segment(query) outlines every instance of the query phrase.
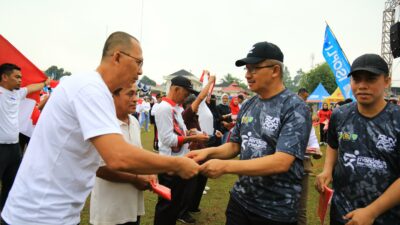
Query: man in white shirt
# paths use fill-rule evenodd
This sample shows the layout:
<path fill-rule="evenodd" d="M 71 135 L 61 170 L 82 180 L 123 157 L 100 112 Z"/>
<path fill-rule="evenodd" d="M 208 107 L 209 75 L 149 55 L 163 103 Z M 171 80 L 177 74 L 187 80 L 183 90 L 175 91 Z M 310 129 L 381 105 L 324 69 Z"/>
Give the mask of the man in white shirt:
<path fill-rule="evenodd" d="M 96 172 L 99 166 L 101 157 L 110 169 L 134 173 L 151 174 L 162 172 L 171 172 L 187 179 L 198 173 L 199 166 L 191 160 L 184 157 L 171 157 L 161 156 L 134 146 L 124 140 L 116 116 L 115 108 L 111 93 L 122 87 L 130 87 L 142 72 L 141 68 L 143 63 L 142 50 L 137 39 L 124 32 L 115 32 L 108 37 L 104 47 L 101 62 L 96 71 L 77 74 L 63 78 L 46 105 L 37 124 L 3 211 L 2 216 L 6 223 L 14 225 L 59 224 L 78 224 L 80 220 L 80 212 L 94 184 Z"/>
<path fill-rule="evenodd" d="M 158 128 L 159 140 L 159 155 L 178 156 L 183 156 L 189 152 L 188 143 L 192 141 L 208 141 L 208 135 L 201 133 L 190 136 L 186 136 L 187 129 L 185 125 L 181 114 L 182 110 L 180 106 L 189 95 L 191 93 L 198 93 L 192 89 L 193 87 L 190 80 L 182 76 L 177 76 L 171 80 L 171 86 L 168 94 L 159 105 L 155 114 L 155 120 Z M 172 198 L 171 202 L 159 197 L 155 210 L 154 225 L 175 225 L 178 218 L 179 213 L 185 211 L 188 206 L 186 204 L 188 195 L 183 194 L 185 189 L 189 186 L 191 181 L 183 180 L 176 176 L 165 174 L 159 174 L 159 183 L 166 186 L 171 189 Z"/>
<path fill-rule="evenodd" d="M 129 173 L 116 171 L 109 169 L 102 160 L 102 166 L 97 171 L 97 175 L 94 187 L 91 194 L 90 209 L 90 223 L 94 225 L 140 225 L 140 216 L 144 214 L 144 205 L 143 190 L 147 189 L 151 180 L 157 181 L 156 175 L 137 175 Z M 130 115 L 136 111 L 137 96 L 136 94 L 137 88 L 135 84 L 130 88 L 120 88 L 113 92 L 113 97 L 119 124 L 125 140 L 135 146 L 142 147 L 140 133 L 140 128 L 139 123 L 136 118 Z"/>
<path fill-rule="evenodd" d="M 145 96 L 140 108 L 140 129 L 143 125 L 144 122 L 145 124 L 145 131 L 147 132 L 149 131 L 150 113 L 151 106 L 150 105 L 149 98 L 146 96 Z"/>
<path fill-rule="evenodd" d="M 0 175 L 2 186 L 1 185 L 0 211 L 2 211 L 9 192 L 11 188 L 19 166 L 22 157 L 21 150 L 19 146 L 19 123 L 18 118 L 20 102 L 30 93 L 41 90 L 45 86 L 49 84 L 49 80 L 36 84 L 32 84 L 22 88 L 20 88 L 22 77 L 21 70 L 17 65 L 7 63 L 0 65 Z"/>
<path fill-rule="evenodd" d="M 155 112 L 156 112 L 158 107 L 162 100 L 162 96 L 160 93 L 156 95 L 156 99 L 157 101 L 153 106 L 151 110 L 151 116 L 153 116 L 154 118 L 154 132 L 153 149 L 156 151 L 158 151 L 158 135 L 157 126 L 155 121 Z"/>

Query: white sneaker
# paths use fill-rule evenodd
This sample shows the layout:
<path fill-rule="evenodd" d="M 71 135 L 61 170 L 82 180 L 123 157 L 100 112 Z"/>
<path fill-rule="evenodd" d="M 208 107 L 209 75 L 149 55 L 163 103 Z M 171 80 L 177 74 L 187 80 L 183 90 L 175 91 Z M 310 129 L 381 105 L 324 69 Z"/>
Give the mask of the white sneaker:
<path fill-rule="evenodd" d="M 203 193 L 203 195 L 206 195 L 207 193 L 208 192 L 204 190 Z"/>
<path fill-rule="evenodd" d="M 210 187 L 209 186 L 205 186 L 204 190 L 208 191 L 209 189 L 210 191 Z"/>

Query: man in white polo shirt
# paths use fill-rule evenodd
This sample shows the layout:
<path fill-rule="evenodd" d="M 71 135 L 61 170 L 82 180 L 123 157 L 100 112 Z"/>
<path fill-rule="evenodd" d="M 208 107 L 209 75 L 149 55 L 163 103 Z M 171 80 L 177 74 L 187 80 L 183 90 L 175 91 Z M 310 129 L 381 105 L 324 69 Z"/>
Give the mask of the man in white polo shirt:
<path fill-rule="evenodd" d="M 40 117 L 3 210 L 2 216 L 6 223 L 13 225 L 48 225 L 60 224 L 67 225 L 78 224 L 80 220 L 80 212 L 94 184 L 95 176 L 100 163 L 100 156 L 110 169 L 135 173 L 152 173 L 167 172 L 177 174 L 187 179 L 198 173 L 199 166 L 192 160 L 184 157 L 171 157 L 158 155 L 131 145 L 124 140 L 118 123 L 111 93 L 120 87 L 129 87 L 143 73 L 141 68 L 143 63 L 142 50 L 138 40 L 125 32 L 115 32 L 108 37 L 105 44 L 100 64 L 96 71 L 75 74 L 71 76 L 63 78 L 58 86 L 53 92 Z"/>
<path fill-rule="evenodd" d="M 102 160 L 102 166 L 97 170 L 96 175 L 97 175 L 94 187 L 91 194 L 90 207 L 90 223 L 94 225 L 140 225 L 140 216 L 145 214 L 143 191 L 150 187 L 149 181 L 157 181 L 156 175 L 140 175 L 116 171 L 109 169 Z M 140 127 L 138 120 L 130 114 L 136 112 L 137 94 L 137 90 L 136 83 L 129 88 L 120 88 L 113 92 L 113 97 L 119 124 L 125 140 L 138 147 L 142 147 Z"/>
<path fill-rule="evenodd" d="M 0 210 L 2 210 L 16 175 L 21 159 L 22 154 L 18 143 L 19 141 L 19 126 L 18 115 L 20 102 L 25 98 L 27 94 L 40 90 L 50 82 L 48 80 L 42 83 L 34 84 L 29 85 L 23 88 L 20 88 L 22 77 L 21 70 L 17 65 L 5 63 L 0 66 L 0 176 L 2 185 L 1 187 Z"/>

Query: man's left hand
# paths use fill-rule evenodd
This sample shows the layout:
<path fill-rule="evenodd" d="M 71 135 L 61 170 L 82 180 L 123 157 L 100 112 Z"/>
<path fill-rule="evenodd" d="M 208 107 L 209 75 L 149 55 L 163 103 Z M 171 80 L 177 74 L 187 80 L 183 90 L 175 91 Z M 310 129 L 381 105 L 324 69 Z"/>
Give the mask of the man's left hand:
<path fill-rule="evenodd" d="M 372 225 L 375 219 L 374 215 L 373 214 L 369 209 L 365 208 L 359 208 L 347 214 L 344 218 L 350 221 L 345 224 L 346 225 Z"/>

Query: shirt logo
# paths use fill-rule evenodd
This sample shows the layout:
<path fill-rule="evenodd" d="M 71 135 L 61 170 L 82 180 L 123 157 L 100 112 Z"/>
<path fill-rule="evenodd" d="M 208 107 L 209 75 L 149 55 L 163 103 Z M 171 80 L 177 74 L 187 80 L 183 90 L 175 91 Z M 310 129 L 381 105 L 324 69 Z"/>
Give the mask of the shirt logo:
<path fill-rule="evenodd" d="M 241 143 L 242 150 L 246 150 L 248 148 L 253 149 L 251 150 L 261 151 L 267 148 L 267 142 L 264 141 L 264 140 L 250 136 L 253 134 L 250 132 L 248 132 L 247 135 L 241 135 L 242 141 L 242 145 Z"/>
<path fill-rule="evenodd" d="M 339 140 L 349 141 L 353 141 L 357 140 L 358 136 L 359 135 L 347 132 L 338 132 Z"/>
<path fill-rule="evenodd" d="M 379 134 L 378 139 L 378 143 L 377 141 L 376 148 L 378 148 L 380 150 L 387 151 L 385 152 L 393 151 L 396 144 L 396 140 L 392 138 L 386 136 L 382 134 Z"/>
<path fill-rule="evenodd" d="M 378 159 L 370 158 L 372 157 L 359 156 L 359 151 L 357 150 L 353 153 L 355 154 L 345 153 L 343 157 L 345 167 L 349 167 L 354 171 L 356 166 L 358 167 L 362 167 L 379 170 L 386 170 L 387 168 L 387 163 L 384 161 Z"/>
<path fill-rule="evenodd" d="M 278 127 L 278 123 L 279 125 L 280 120 L 279 118 L 275 118 L 267 115 L 264 122 L 262 126 L 262 128 L 268 131 L 274 132 L 272 131 L 275 131 Z"/>
<path fill-rule="evenodd" d="M 243 116 L 241 120 L 241 123 L 247 124 L 252 122 L 254 118 L 252 117 Z"/>
<path fill-rule="evenodd" d="M 254 45 L 253 47 L 249 52 L 248 54 L 252 54 L 254 49 L 255 49 Z"/>

